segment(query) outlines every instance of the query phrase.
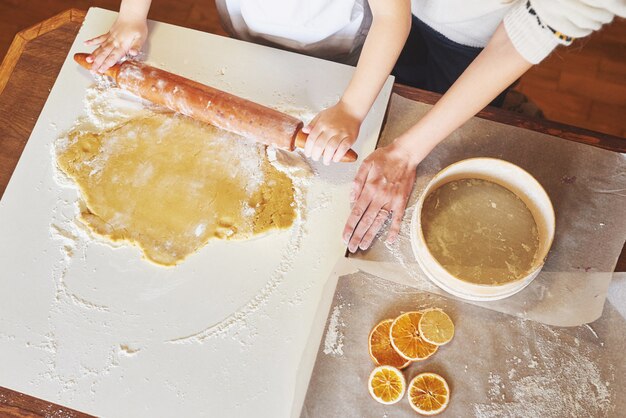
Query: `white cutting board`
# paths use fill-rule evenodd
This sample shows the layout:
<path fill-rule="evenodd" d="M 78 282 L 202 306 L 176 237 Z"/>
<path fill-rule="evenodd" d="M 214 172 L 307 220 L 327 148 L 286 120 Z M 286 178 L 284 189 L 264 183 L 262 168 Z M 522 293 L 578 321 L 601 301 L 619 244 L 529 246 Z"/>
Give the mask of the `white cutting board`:
<path fill-rule="evenodd" d="M 91 8 L 79 32 L 0 203 L 0 385 L 93 414 L 108 416 L 162 416 L 279 417 L 297 414 L 313 359 L 302 358 L 324 285 L 336 260 L 345 251 L 339 235 L 349 212 L 348 194 L 358 164 L 328 166 L 314 165 L 319 174 L 309 189 L 304 226 L 244 242 L 212 242 L 175 268 L 160 268 L 142 259 L 139 250 L 129 247 L 116 248 L 82 237 L 66 238 L 54 228 L 64 229 L 75 218 L 77 191 L 57 184 L 51 151 L 53 141 L 84 113 L 82 99 L 93 79 L 72 60 L 73 53 L 86 51 L 83 41 L 107 31 L 117 14 Z M 347 66 L 152 21 L 146 60 L 154 65 L 270 106 L 302 108 L 316 112 L 337 101 L 355 69 Z M 356 149 L 362 158 L 375 148 L 393 81 L 391 76 L 363 125 Z"/>

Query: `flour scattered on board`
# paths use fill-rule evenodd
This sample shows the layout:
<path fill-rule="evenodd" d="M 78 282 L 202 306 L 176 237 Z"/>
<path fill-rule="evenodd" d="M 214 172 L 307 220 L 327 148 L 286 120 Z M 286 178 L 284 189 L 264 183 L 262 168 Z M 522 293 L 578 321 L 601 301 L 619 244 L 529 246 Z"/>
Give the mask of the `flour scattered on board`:
<path fill-rule="evenodd" d="M 306 233 L 304 226 L 304 211 L 297 211 L 298 215 L 291 229 L 291 235 L 289 241 L 278 265 L 271 275 L 269 279 L 256 295 L 252 298 L 241 308 L 215 324 L 212 324 L 200 331 L 192 334 L 168 340 L 167 343 L 180 344 L 186 344 L 194 342 L 201 343 L 210 338 L 226 336 L 229 332 L 236 336 L 239 330 L 248 327 L 247 320 L 250 315 L 257 311 L 268 302 L 269 299 L 282 282 L 286 274 L 292 270 L 296 256 L 299 252 Z M 296 203 L 301 195 L 305 195 L 304 191 L 301 190 L 296 192 Z M 294 185 L 298 184 L 294 179 Z"/>
<path fill-rule="evenodd" d="M 334 307 L 328 323 L 324 344 L 323 352 L 328 355 L 339 356 L 343 356 L 343 345 L 344 335 L 340 328 L 345 327 L 345 323 L 341 320 L 340 315 L 344 305 L 341 304 Z"/>
<path fill-rule="evenodd" d="M 145 113 L 149 103 L 138 97 L 119 88 L 105 88 L 105 86 L 95 85 L 87 89 L 84 104 L 84 110 L 87 117 L 87 121 L 91 123 L 94 128 L 102 130 L 110 129 L 118 125 L 122 120 L 131 118 Z"/>
<path fill-rule="evenodd" d="M 102 378 L 111 373 L 123 361 L 134 361 L 146 347 L 150 346 L 151 340 L 138 340 L 131 345 L 112 331 L 116 324 L 140 323 L 141 318 L 129 318 L 126 312 L 122 312 L 108 306 L 95 303 L 67 282 L 68 272 L 76 267 L 77 258 L 84 259 L 96 237 L 76 219 L 81 210 L 80 203 L 76 205 L 77 191 L 74 184 L 59 170 L 54 170 L 54 178 L 61 190 L 61 197 L 53 215 L 49 233 L 59 244 L 59 262 L 51 273 L 56 289 L 56 294 L 49 318 L 49 334 L 44 342 L 34 340 L 24 342 L 29 349 L 46 349 L 46 371 L 33 381 L 34 386 L 47 382 L 57 382 L 63 393 L 72 396 L 77 391 L 87 387 L 92 396 Z M 270 151 L 271 163 L 293 179 L 297 209 L 297 218 L 290 232 L 290 238 L 279 261 L 267 281 L 245 305 L 214 324 L 208 324 L 206 329 L 191 336 L 175 338 L 175 342 L 202 342 L 207 338 L 225 335 L 227 331 L 235 341 L 245 334 L 251 334 L 248 317 L 266 303 L 281 283 L 287 272 L 291 270 L 306 233 L 304 223 L 306 198 L 314 173 L 300 155 L 275 155 L 282 153 Z M 85 117 L 78 123 L 86 130 L 107 130 L 129 119 L 149 113 L 149 104 L 116 88 L 99 85 L 88 89 L 84 102 Z M 71 337 L 75 329 L 89 330 L 86 321 L 104 331 L 93 335 L 79 347 L 59 343 Z M 55 162 L 57 149 L 67 145 L 62 136 L 51 148 L 51 158 Z M 193 232 L 201 235 L 206 226 L 198 223 Z M 72 359 L 77 367 L 69 367 L 63 363 L 67 359 Z M 253 183 L 261 180 L 255 176 L 249 181 Z M 105 242 L 115 248 L 113 243 Z"/>

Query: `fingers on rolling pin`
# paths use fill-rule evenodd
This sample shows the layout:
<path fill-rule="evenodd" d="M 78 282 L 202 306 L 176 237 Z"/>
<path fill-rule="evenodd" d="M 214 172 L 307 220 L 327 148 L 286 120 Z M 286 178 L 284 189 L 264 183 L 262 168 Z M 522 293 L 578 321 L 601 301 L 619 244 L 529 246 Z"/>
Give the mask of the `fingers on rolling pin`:
<path fill-rule="evenodd" d="M 105 74 L 111 76 L 120 87 L 150 101 L 186 115 L 195 119 L 259 142 L 292 151 L 306 142 L 306 134 L 302 133 L 303 122 L 294 117 L 231 94 L 137 61 L 129 60 L 109 68 Z M 91 65 L 86 59 L 89 54 L 74 54 L 74 60 L 86 69 L 91 69 Z M 357 155 L 353 150 L 349 150 L 341 161 L 348 162 L 356 161 Z"/>
<path fill-rule="evenodd" d="M 91 71 L 92 67 L 92 63 L 88 62 L 87 58 L 91 54 L 81 53 L 76 53 L 74 56 L 74 60 L 80 65 L 84 68 Z M 107 69 L 104 73 L 104 75 L 110 76 L 113 80 L 117 81 L 117 76 L 119 72 L 121 64 L 116 64 Z"/>
<path fill-rule="evenodd" d="M 295 147 L 302 149 L 305 147 L 308 135 L 301 130 L 299 130 L 296 135 L 294 142 Z M 358 155 L 353 149 L 349 149 L 345 154 L 340 161 L 343 162 L 354 162 L 358 159 Z"/>

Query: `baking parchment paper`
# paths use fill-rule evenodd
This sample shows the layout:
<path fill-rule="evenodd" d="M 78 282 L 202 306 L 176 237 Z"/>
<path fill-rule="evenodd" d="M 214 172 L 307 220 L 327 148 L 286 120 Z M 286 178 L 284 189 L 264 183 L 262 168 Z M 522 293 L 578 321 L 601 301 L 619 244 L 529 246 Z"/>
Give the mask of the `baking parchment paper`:
<path fill-rule="evenodd" d="M 420 372 L 429 371 L 438 373 L 446 378 L 451 390 L 451 403 L 441 417 L 595 417 L 624 416 L 626 400 L 622 395 L 626 384 L 626 364 L 623 360 L 623 348 L 626 344 L 625 302 L 626 298 L 626 275 L 622 275 L 611 284 L 612 293 L 606 305 L 602 318 L 592 324 L 575 327 L 555 327 L 493 311 L 383 279 L 360 271 L 349 274 L 341 273 L 352 270 L 352 260 L 346 258 L 343 267 L 336 269 L 339 275 L 330 279 L 336 286 L 305 400 L 300 416 L 304 418 L 331 417 L 416 417 L 405 396 L 399 403 L 387 406 L 375 402 L 368 393 L 367 380 L 375 366 L 369 356 L 367 342 L 370 329 L 381 320 L 394 317 L 403 312 L 430 307 L 441 307 L 452 317 L 456 328 L 454 339 L 425 361 L 411 364 L 404 372 L 407 382 Z"/>
<path fill-rule="evenodd" d="M 435 174 L 452 163 L 468 158 L 479 157 L 500 158 L 520 166 L 536 178 L 549 195 L 556 213 L 556 230 L 555 239 L 543 270 L 528 287 L 516 295 L 500 301 L 484 302 L 469 302 L 479 306 L 552 325 L 573 326 L 591 322 L 600 317 L 613 272 L 626 238 L 626 155 L 487 120 L 473 118 L 434 149 L 418 166 L 416 183 L 405 215 L 400 236 L 394 245 L 384 244 L 384 235 L 378 238 L 370 250 L 351 257 L 364 261 L 357 266 L 363 270 L 396 282 L 454 298 L 433 285 L 417 265 L 410 244 L 410 222 L 414 206 L 422 191 Z M 387 122 L 378 145 L 379 148 L 389 143 L 423 116 L 432 106 L 392 95 Z"/>

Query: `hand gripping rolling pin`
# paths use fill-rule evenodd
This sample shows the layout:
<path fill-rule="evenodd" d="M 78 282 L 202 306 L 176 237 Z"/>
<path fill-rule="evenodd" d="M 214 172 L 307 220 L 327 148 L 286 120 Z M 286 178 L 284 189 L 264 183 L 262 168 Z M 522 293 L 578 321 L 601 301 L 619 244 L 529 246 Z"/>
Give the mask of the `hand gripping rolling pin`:
<path fill-rule="evenodd" d="M 303 122 L 296 118 L 281 112 L 166 71 L 132 60 L 128 60 L 110 67 L 105 74 L 113 79 L 119 87 L 152 102 L 195 119 L 261 143 L 292 151 L 296 148 L 303 148 L 308 135 L 302 132 Z M 76 53 L 73 58 L 84 68 L 90 69 L 91 64 L 86 61 L 87 53 Z M 355 162 L 358 155 L 351 148 L 340 161 L 345 162 Z"/>

